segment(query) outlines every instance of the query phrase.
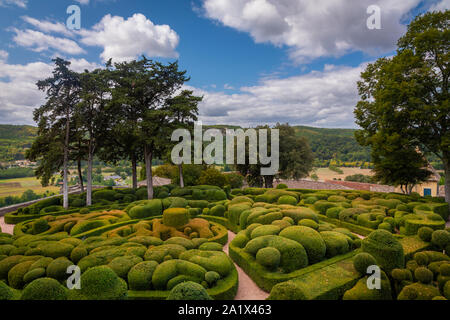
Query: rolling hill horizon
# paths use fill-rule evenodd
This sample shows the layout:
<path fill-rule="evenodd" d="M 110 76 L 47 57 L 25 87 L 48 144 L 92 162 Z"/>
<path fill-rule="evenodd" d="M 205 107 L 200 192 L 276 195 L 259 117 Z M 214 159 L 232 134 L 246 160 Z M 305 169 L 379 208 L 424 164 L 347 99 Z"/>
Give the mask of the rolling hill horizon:
<path fill-rule="evenodd" d="M 304 126 L 293 126 L 299 136 L 305 137 L 308 141 L 318 161 L 324 161 L 334 159 L 345 162 L 358 161 L 370 162 L 370 149 L 360 146 L 356 141 L 354 137 L 354 133 L 356 129 L 338 129 L 323 128 Z M 0 124 L 0 162 L 7 162 L 24 159 L 26 149 L 30 147 L 37 134 L 37 127 L 29 125 L 10 125 Z M 223 128 L 238 129 L 243 127 L 238 126 L 219 124 L 221 125 L 205 125 L 205 127 L 223 129 Z"/>

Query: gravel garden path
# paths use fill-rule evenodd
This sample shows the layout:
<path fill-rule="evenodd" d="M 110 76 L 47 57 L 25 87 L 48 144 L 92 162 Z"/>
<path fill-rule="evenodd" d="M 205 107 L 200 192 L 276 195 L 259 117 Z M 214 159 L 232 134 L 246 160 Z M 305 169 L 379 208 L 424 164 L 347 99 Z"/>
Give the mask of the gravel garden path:
<path fill-rule="evenodd" d="M 3 233 L 6 233 L 13 234 L 14 225 L 11 225 L 5 224 L 3 215 L 1 218 L 0 216 L 0 226 Z"/>
<path fill-rule="evenodd" d="M 239 275 L 239 285 L 237 294 L 235 298 L 237 300 L 265 300 L 270 294 L 260 289 L 253 281 L 241 268 L 236 265 L 237 270 Z M 13 234 L 14 225 L 8 225 L 4 223 L 4 217 L 0 217 L 0 225 L 3 233 L 8 233 Z M 229 237 L 228 242 L 224 248 L 224 250 L 228 255 L 228 249 L 229 243 L 235 238 L 235 234 L 229 231 L 228 236 Z"/>
<path fill-rule="evenodd" d="M 239 266 L 235 264 L 239 277 L 239 282 L 238 291 L 235 300 L 264 300 L 270 295 L 258 287 L 253 281 Z M 228 234 L 228 243 L 224 246 L 224 251 L 228 254 L 229 243 L 235 238 L 235 234 L 229 231 Z"/>

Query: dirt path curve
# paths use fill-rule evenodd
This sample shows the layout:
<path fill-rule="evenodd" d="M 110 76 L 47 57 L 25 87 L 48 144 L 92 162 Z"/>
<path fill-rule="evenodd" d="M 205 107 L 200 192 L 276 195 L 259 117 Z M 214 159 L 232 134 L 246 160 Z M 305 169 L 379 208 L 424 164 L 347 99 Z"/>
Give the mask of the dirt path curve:
<path fill-rule="evenodd" d="M 5 224 L 3 215 L 1 218 L 0 216 L 0 226 L 3 233 L 6 233 L 13 234 L 14 225 L 11 225 Z"/>
<path fill-rule="evenodd" d="M 270 295 L 258 287 L 253 281 L 239 266 L 235 264 L 239 277 L 239 285 L 237 294 L 234 300 L 264 300 Z M 228 243 L 224 246 L 224 250 L 228 255 L 229 243 L 235 238 L 235 234 L 229 231 L 228 234 Z"/>
<path fill-rule="evenodd" d="M 239 285 L 237 294 L 234 300 L 265 300 L 269 295 L 269 294 L 260 289 L 251 279 L 240 267 L 235 264 L 239 275 Z M 4 223 L 4 217 L 0 217 L 0 224 L 2 232 L 7 233 L 13 234 L 14 225 L 8 225 Z M 235 238 L 235 234 L 229 231 L 228 236 L 228 242 L 224 248 L 224 250 L 228 255 L 228 249 L 229 243 Z"/>

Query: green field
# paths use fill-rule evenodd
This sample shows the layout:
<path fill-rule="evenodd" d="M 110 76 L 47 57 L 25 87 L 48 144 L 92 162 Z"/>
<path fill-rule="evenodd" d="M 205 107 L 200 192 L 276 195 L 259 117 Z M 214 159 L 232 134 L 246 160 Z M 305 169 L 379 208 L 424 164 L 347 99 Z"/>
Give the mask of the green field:
<path fill-rule="evenodd" d="M 0 180 L 0 197 L 15 196 L 19 196 L 28 189 L 33 190 L 37 194 L 43 194 L 47 190 L 51 192 L 58 193 L 59 191 L 59 187 L 52 186 L 46 187 L 42 187 L 39 180 L 33 177 L 27 178 L 21 178 L 4 180 Z"/>

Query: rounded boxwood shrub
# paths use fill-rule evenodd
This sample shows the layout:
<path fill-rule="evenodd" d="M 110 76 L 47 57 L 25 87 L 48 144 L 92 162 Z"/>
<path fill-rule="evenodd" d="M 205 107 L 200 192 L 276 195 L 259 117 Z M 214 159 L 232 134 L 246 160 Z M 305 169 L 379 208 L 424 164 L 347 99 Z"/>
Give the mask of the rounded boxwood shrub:
<path fill-rule="evenodd" d="M 156 267 L 152 277 L 152 282 L 155 289 L 159 290 L 163 290 L 172 289 L 174 284 L 181 278 L 193 280 L 197 282 L 203 281 L 207 270 L 198 264 L 188 261 L 176 259 L 177 260 L 169 260 L 165 261 Z M 206 252 L 204 251 L 198 251 L 201 252 Z"/>
<path fill-rule="evenodd" d="M 448 245 L 450 244 L 450 233 L 445 230 L 437 230 L 432 233 L 432 238 L 431 240 L 432 244 L 442 249 L 443 249 Z"/>
<path fill-rule="evenodd" d="M 387 231 L 391 233 L 393 233 L 394 229 L 392 225 L 390 223 L 384 222 L 380 224 L 379 223 L 378 229 L 386 230 Z"/>
<path fill-rule="evenodd" d="M 282 214 L 286 217 L 290 217 L 294 220 L 294 224 L 298 224 L 299 221 L 303 219 L 310 219 L 315 221 L 319 224 L 319 219 L 317 214 L 312 210 L 308 208 L 304 207 L 295 207 L 297 208 L 290 209 L 286 209 L 282 210 Z"/>
<path fill-rule="evenodd" d="M 279 234 L 281 230 L 280 227 L 279 227 L 275 225 L 263 225 L 256 227 L 251 233 L 250 238 L 253 239 L 257 238 L 258 237 L 269 235 L 277 235 Z"/>
<path fill-rule="evenodd" d="M 326 216 L 330 218 L 337 219 L 339 218 L 339 213 L 345 208 L 341 207 L 332 207 L 326 210 Z"/>
<path fill-rule="evenodd" d="M 75 199 L 69 204 L 73 207 L 81 208 L 81 207 L 85 206 L 86 203 L 85 202 L 83 199 Z"/>
<path fill-rule="evenodd" d="M 225 212 L 226 210 L 225 206 L 221 205 L 217 205 L 210 209 L 208 214 L 213 216 L 224 217 Z"/>
<path fill-rule="evenodd" d="M 73 249 L 75 247 L 69 244 L 56 241 L 48 241 L 38 244 L 36 248 L 43 256 L 54 258 L 64 257 L 68 257 Z"/>
<path fill-rule="evenodd" d="M 404 251 L 402 246 L 398 240 L 393 236 L 393 234 L 385 230 L 375 230 L 366 238 L 362 240 L 361 245 L 363 252 L 366 252 L 372 255 L 376 260 L 378 265 L 383 269 L 389 273 L 396 268 L 403 268 L 405 262 Z"/>
<path fill-rule="evenodd" d="M 90 209 L 88 208 L 83 208 L 78 212 L 81 214 L 86 214 L 90 213 Z"/>
<path fill-rule="evenodd" d="M 355 286 L 352 289 L 348 290 L 344 293 L 343 300 L 366 300 L 364 301 L 371 300 L 392 300 L 392 296 L 391 287 L 389 280 L 386 275 L 382 271 L 381 280 L 381 288 L 378 290 L 373 290 L 369 289 L 367 285 L 367 281 L 368 277 L 367 276 L 359 280 Z"/>
<path fill-rule="evenodd" d="M 304 219 L 299 221 L 298 225 L 301 226 L 309 227 L 315 230 L 318 230 L 319 226 L 319 224 L 313 220 L 309 219 Z"/>
<path fill-rule="evenodd" d="M 181 208 L 169 208 L 171 209 L 166 209 L 163 214 L 163 223 L 164 225 L 177 228 L 185 225 L 189 223 L 189 214 L 187 209 Z"/>
<path fill-rule="evenodd" d="M 423 252 L 419 252 L 414 254 L 413 259 L 417 262 L 418 266 L 427 266 L 429 263 L 430 262 L 427 254 Z"/>
<path fill-rule="evenodd" d="M 126 279 L 129 272 L 132 267 L 141 262 L 143 262 L 143 259 L 137 256 L 120 256 L 122 257 L 117 257 L 112 260 L 107 266 L 111 268 L 119 277 L 124 278 Z"/>
<path fill-rule="evenodd" d="M 34 235 L 42 233 L 48 230 L 50 227 L 47 220 L 42 218 L 37 220 L 32 224 L 32 232 Z"/>
<path fill-rule="evenodd" d="M 323 200 L 320 200 L 314 203 L 314 208 L 321 214 L 325 215 L 328 209 L 333 207 L 337 207 L 338 206 L 334 203 Z"/>
<path fill-rule="evenodd" d="M 292 224 L 291 224 L 285 220 L 276 220 L 271 223 L 273 225 L 279 226 L 277 227 L 281 228 L 279 229 L 282 230 L 288 227 L 292 226 Z"/>
<path fill-rule="evenodd" d="M 419 266 L 416 260 L 411 260 L 406 263 L 406 268 L 412 272 L 413 274 L 415 270 L 415 269 L 419 267 Z"/>
<path fill-rule="evenodd" d="M 354 258 L 353 263 L 354 267 L 360 274 L 365 275 L 367 274 L 367 270 L 369 266 L 377 265 L 375 258 L 371 255 L 365 252 L 357 254 Z"/>
<path fill-rule="evenodd" d="M 287 195 L 284 195 L 279 198 L 277 203 L 281 205 L 282 204 L 292 205 L 296 205 L 298 201 L 297 200 L 295 197 Z"/>
<path fill-rule="evenodd" d="M 94 201 L 105 200 L 111 201 L 115 201 L 115 197 L 116 193 L 114 190 L 110 190 L 104 189 L 103 190 L 99 190 L 94 192 L 92 197 Z"/>
<path fill-rule="evenodd" d="M 256 256 L 257 252 L 261 249 L 267 247 L 274 247 L 281 253 L 280 266 L 284 271 L 288 273 L 305 267 L 308 265 L 308 256 L 305 249 L 302 245 L 295 241 L 284 237 L 273 235 L 267 235 L 250 240 L 246 245 L 244 249 L 246 252 Z"/>
<path fill-rule="evenodd" d="M 443 288 L 443 293 L 445 297 L 446 298 L 450 300 L 450 281 L 447 281 Z"/>
<path fill-rule="evenodd" d="M 29 283 L 39 278 L 45 277 L 46 273 L 46 269 L 44 268 L 34 268 L 36 269 L 31 269 L 24 275 L 23 279 L 25 283 Z"/>
<path fill-rule="evenodd" d="M 259 250 L 256 255 L 256 261 L 260 264 L 270 269 L 275 269 L 279 266 L 281 258 L 281 253 L 275 248 L 271 247 L 267 247 Z"/>
<path fill-rule="evenodd" d="M 127 298 L 127 285 L 125 281 L 116 275 L 116 273 L 110 268 L 106 266 L 98 266 L 89 269 L 81 275 L 81 290 L 71 290 L 69 294 L 71 298 L 85 300 L 119 300 Z"/>
<path fill-rule="evenodd" d="M 163 211 L 163 205 L 161 199 L 155 199 L 151 200 L 147 200 L 136 202 L 138 203 L 133 203 L 128 206 L 126 210 L 129 216 L 133 219 L 141 219 L 161 215 Z"/>
<path fill-rule="evenodd" d="M 216 201 L 227 200 L 227 194 L 222 190 L 212 190 L 211 194 L 208 198 L 208 200 Z"/>
<path fill-rule="evenodd" d="M 331 202 L 345 202 L 348 200 L 345 197 L 336 195 L 330 195 L 332 196 L 328 197 L 328 201 Z"/>
<path fill-rule="evenodd" d="M 49 264 L 53 261 L 53 259 L 49 257 L 44 257 L 35 261 L 30 267 L 29 271 L 30 271 L 37 268 L 42 268 L 46 269 Z"/>
<path fill-rule="evenodd" d="M 276 189 L 288 189 L 288 186 L 285 184 L 281 183 L 277 185 Z"/>
<path fill-rule="evenodd" d="M 439 268 L 440 275 L 445 276 L 450 276 L 450 263 L 442 263 Z"/>
<path fill-rule="evenodd" d="M 145 261 L 135 265 L 135 266 L 131 268 L 128 274 L 128 283 L 131 290 L 150 290 L 152 287 L 152 277 L 155 270 L 158 265 L 157 261 Z"/>
<path fill-rule="evenodd" d="M 80 260 L 88 255 L 88 252 L 86 248 L 81 246 L 77 247 L 76 247 L 71 251 L 70 258 L 74 263 L 78 263 Z"/>
<path fill-rule="evenodd" d="M 47 277 L 52 278 L 59 280 L 63 280 L 67 278 L 68 276 L 67 271 L 68 267 L 72 266 L 74 263 L 64 257 L 61 257 L 54 260 L 48 265 L 46 270 L 47 276 Z"/>
<path fill-rule="evenodd" d="M 11 269 L 8 273 L 8 283 L 10 287 L 17 289 L 22 289 L 22 287 L 26 284 L 23 280 L 24 276 L 28 271 L 30 267 L 34 262 L 35 261 L 26 261 L 18 264 L 11 268 Z"/>
<path fill-rule="evenodd" d="M 432 239 L 432 235 L 434 231 L 432 228 L 428 227 L 420 227 L 418 231 L 418 235 L 420 239 L 426 242 L 430 242 Z"/>
<path fill-rule="evenodd" d="M 304 204 L 313 204 L 318 201 L 318 198 L 313 196 L 310 196 L 305 199 L 304 200 Z"/>
<path fill-rule="evenodd" d="M 392 270 L 392 272 L 391 274 L 393 279 L 399 282 L 404 281 L 413 281 L 413 277 L 411 271 L 408 269 L 397 269 L 399 268 Z"/>
<path fill-rule="evenodd" d="M 403 288 L 399 295 L 397 299 L 400 300 L 414 300 L 418 297 L 418 293 L 416 289 L 413 287 L 407 286 Z"/>
<path fill-rule="evenodd" d="M 222 251 L 223 247 L 220 243 L 212 242 L 206 242 L 202 244 L 198 247 L 199 250 L 212 251 Z"/>
<path fill-rule="evenodd" d="M 397 300 L 431 300 L 435 297 L 441 295 L 438 289 L 432 285 L 428 285 L 418 282 L 405 286 L 402 290 L 398 296 Z"/>
<path fill-rule="evenodd" d="M 186 199 L 179 197 L 171 197 L 166 200 L 169 202 L 170 202 L 170 204 L 168 208 L 165 209 L 172 208 L 185 208 L 188 206 L 188 202 Z"/>
<path fill-rule="evenodd" d="M 13 291 L 7 284 L 2 281 L 0 281 L 0 301 L 12 299 L 14 295 Z"/>
<path fill-rule="evenodd" d="M 219 273 L 218 273 L 214 271 L 210 271 L 205 274 L 205 280 L 210 286 L 216 283 L 221 278 Z"/>
<path fill-rule="evenodd" d="M 22 293 L 21 300 L 67 300 L 67 291 L 57 280 L 50 278 L 41 278 L 33 281 L 26 286 Z"/>
<path fill-rule="evenodd" d="M 433 274 L 428 268 L 424 267 L 419 267 L 415 270 L 414 274 L 415 278 L 420 282 L 424 284 L 428 284 L 432 282 L 433 280 Z"/>
<path fill-rule="evenodd" d="M 58 205 L 52 205 L 54 206 L 50 206 L 42 208 L 39 213 L 40 214 L 54 213 L 55 212 L 64 211 L 64 208 L 62 206 Z"/>
<path fill-rule="evenodd" d="M 312 228 L 305 226 L 293 226 L 286 228 L 280 232 L 280 236 L 293 240 L 301 244 L 307 252 L 308 258 L 309 263 L 312 264 L 321 261 L 325 257 L 327 249 L 326 243 L 321 236 L 321 234 Z"/>
<path fill-rule="evenodd" d="M 131 203 L 137 200 L 137 197 L 135 195 L 129 194 L 127 194 L 122 198 L 122 202 L 125 203 Z"/>
<path fill-rule="evenodd" d="M 9 244 L 4 244 L 6 245 L 0 245 L 0 255 L 3 255 L 8 256 L 12 251 L 16 249 L 17 248 L 13 245 Z"/>
<path fill-rule="evenodd" d="M 191 281 L 187 281 L 179 284 L 174 287 L 170 292 L 166 300 L 213 300 L 209 295 L 206 290 L 203 286 L 195 282 Z"/>
<path fill-rule="evenodd" d="M 347 236 L 341 233 L 333 231 L 324 231 L 319 233 L 326 244 L 326 257 L 329 258 L 339 255 L 347 253 L 350 251 L 350 243 L 349 243 L 351 239 Z"/>
<path fill-rule="evenodd" d="M 83 220 L 78 222 L 78 223 L 74 225 L 70 232 L 70 235 L 73 236 L 78 235 L 85 232 L 108 225 L 110 223 L 106 220 Z"/>
<path fill-rule="evenodd" d="M 180 255 L 179 259 L 189 261 L 194 263 L 208 271 L 215 271 L 219 273 L 223 277 L 227 276 L 232 269 L 232 262 L 228 256 L 224 252 L 212 251 L 194 250 L 190 250 L 185 252 Z"/>

